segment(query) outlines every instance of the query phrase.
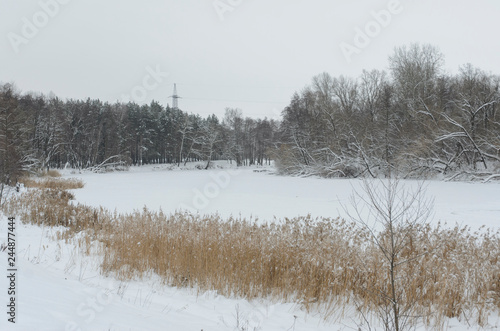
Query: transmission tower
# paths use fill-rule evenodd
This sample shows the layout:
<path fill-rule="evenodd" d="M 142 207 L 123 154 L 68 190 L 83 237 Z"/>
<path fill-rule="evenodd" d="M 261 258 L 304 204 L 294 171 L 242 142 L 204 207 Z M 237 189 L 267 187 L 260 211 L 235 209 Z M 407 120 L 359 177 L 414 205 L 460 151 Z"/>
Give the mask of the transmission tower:
<path fill-rule="evenodd" d="M 176 84 L 174 83 L 173 95 L 169 96 L 172 98 L 172 103 L 173 109 L 178 109 L 178 99 L 181 98 L 177 93 Z"/>

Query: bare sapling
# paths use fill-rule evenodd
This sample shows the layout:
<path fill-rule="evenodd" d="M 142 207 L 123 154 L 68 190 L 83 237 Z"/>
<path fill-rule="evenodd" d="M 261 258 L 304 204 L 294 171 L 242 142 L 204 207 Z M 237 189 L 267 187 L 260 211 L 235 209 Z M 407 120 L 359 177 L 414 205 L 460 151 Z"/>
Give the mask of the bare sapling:
<path fill-rule="evenodd" d="M 413 190 L 405 188 L 398 179 L 393 179 L 372 181 L 364 179 L 361 191 L 355 190 L 350 201 L 353 208 L 347 211 L 351 219 L 362 229 L 369 233 L 370 238 L 360 258 L 366 277 L 363 287 L 364 295 L 373 297 L 370 301 L 376 304 L 373 308 L 386 330 L 402 331 L 414 327 L 425 313 L 423 307 L 419 306 L 423 293 L 418 289 L 424 287 L 425 277 L 420 277 L 420 271 L 418 267 L 424 258 L 432 249 L 430 242 L 423 236 L 433 205 L 433 201 L 426 198 L 423 184 L 419 183 Z"/>

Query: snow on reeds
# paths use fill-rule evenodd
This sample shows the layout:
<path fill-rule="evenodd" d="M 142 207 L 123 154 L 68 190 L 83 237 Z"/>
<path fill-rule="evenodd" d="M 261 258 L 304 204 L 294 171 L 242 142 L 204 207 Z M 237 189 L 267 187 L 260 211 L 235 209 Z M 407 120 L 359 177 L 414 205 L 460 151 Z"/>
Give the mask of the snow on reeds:
<path fill-rule="evenodd" d="M 69 238 L 80 232 L 79 242 L 90 245 L 98 239 L 103 257 L 102 272 L 123 279 L 134 279 L 156 273 L 170 285 L 196 288 L 200 291 L 216 291 L 222 295 L 250 298 L 265 297 L 277 300 L 299 302 L 307 309 L 320 308 L 325 317 L 337 316 L 337 311 L 353 305 L 366 317 L 387 303 L 383 297 L 390 285 L 388 271 L 383 253 L 374 243 L 368 231 L 342 219 L 302 217 L 277 221 L 267 224 L 236 218 L 223 219 L 217 215 L 200 215 L 183 212 L 167 214 L 146 209 L 127 214 L 112 213 L 103 208 L 96 208 L 70 203 L 74 196 L 66 190 L 84 184 L 69 180 L 57 179 L 39 185 L 25 179 L 25 186 L 35 188 L 10 199 L 5 208 L 7 213 L 16 215 L 26 223 L 67 227 L 64 237 Z M 399 301 L 408 304 L 415 319 L 434 327 L 443 327 L 446 318 L 456 318 L 482 326 L 486 323 L 489 313 L 500 311 L 500 233 L 485 229 L 475 233 L 466 227 L 432 226 L 426 224 L 398 230 L 408 234 L 406 248 L 400 257 L 417 256 L 413 262 L 398 264 Z M 386 235 L 382 232 L 376 235 L 382 242 Z"/>

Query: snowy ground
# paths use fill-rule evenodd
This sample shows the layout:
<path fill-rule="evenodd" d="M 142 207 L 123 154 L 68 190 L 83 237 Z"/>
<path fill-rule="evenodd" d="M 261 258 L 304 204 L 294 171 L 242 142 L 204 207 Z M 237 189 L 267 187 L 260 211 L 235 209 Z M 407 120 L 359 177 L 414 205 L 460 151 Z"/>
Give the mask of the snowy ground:
<path fill-rule="evenodd" d="M 126 282 L 104 278 L 98 274 L 99 256 L 86 257 L 74 245 L 52 239 L 57 229 L 43 228 L 23 225 L 17 220 L 17 317 L 15 326 L 8 322 L 6 313 L 8 279 L 0 276 L 0 298 L 5 311 L 0 316 L 0 330 L 254 330 L 352 330 L 358 321 L 347 311 L 344 318 L 334 322 L 324 322 L 317 313 L 307 314 L 297 305 L 286 303 L 275 303 L 263 300 L 249 302 L 241 299 L 226 298 L 213 293 L 199 293 L 190 289 L 179 289 L 163 286 L 153 275 L 149 280 Z M 272 221 L 273 217 L 291 217 L 310 213 L 316 216 L 343 216 L 353 188 L 359 187 L 360 182 L 355 180 L 329 180 L 313 178 L 294 178 L 273 176 L 264 169 L 222 170 L 166 170 L 166 166 L 133 168 L 128 172 L 100 174 L 66 174 L 86 181 L 86 188 L 74 191 L 78 202 L 103 206 L 120 211 L 129 211 L 146 206 L 152 209 L 161 208 L 167 212 L 183 209 L 197 210 L 203 213 L 217 212 L 224 216 L 235 215 L 258 217 L 262 221 Z M 484 225 L 496 228 L 500 227 L 500 185 L 496 183 L 484 184 L 436 182 L 428 182 L 427 195 L 435 198 L 435 210 L 433 222 L 446 221 L 450 224 L 458 223 L 476 228 Z M 7 241 L 7 220 L 3 216 L 0 221 L 0 245 Z M 451 319 L 448 327 L 457 330 L 467 329 L 466 325 Z M 0 252 L 0 268 L 7 271 L 7 253 Z M 498 316 L 490 319 L 491 327 L 500 327 Z M 406 185 L 416 185 L 407 181 Z"/>
<path fill-rule="evenodd" d="M 272 174 L 273 168 L 219 169 L 205 171 L 193 170 L 186 171 L 170 170 L 164 165 L 133 168 L 128 172 L 119 172 L 103 174 L 84 173 L 67 175 L 82 179 L 86 184 L 84 189 L 74 191 L 77 201 L 94 206 L 100 205 L 123 212 L 131 211 L 145 207 L 155 210 L 161 208 L 165 212 L 173 212 L 180 209 L 186 209 L 204 214 L 217 212 L 223 216 L 238 216 L 258 218 L 262 221 L 272 221 L 275 216 L 279 218 L 310 214 L 314 216 L 335 217 L 346 217 L 345 209 L 351 209 L 350 198 L 355 190 L 361 191 L 361 180 L 305 178 L 277 176 Z M 483 225 L 494 228 L 500 228 L 500 186 L 498 182 L 482 184 L 476 183 L 429 181 L 423 184 L 426 189 L 426 197 L 434 199 L 434 210 L 431 221 L 435 223 L 439 221 L 446 222 L 451 226 L 456 223 L 477 228 Z M 404 181 L 404 186 L 411 190 L 418 185 L 418 181 Z"/>

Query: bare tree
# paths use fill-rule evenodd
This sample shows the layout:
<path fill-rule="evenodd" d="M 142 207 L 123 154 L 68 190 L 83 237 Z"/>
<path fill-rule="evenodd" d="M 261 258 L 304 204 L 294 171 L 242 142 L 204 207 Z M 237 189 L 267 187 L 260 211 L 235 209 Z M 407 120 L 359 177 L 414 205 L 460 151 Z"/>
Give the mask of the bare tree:
<path fill-rule="evenodd" d="M 372 122 L 376 121 L 379 113 L 381 110 L 381 104 L 380 100 L 382 99 L 383 87 L 387 82 L 386 74 L 385 71 L 374 70 L 370 71 L 363 70 L 361 77 L 360 92 L 360 101 L 361 107 L 364 113 L 368 113 Z"/>
<path fill-rule="evenodd" d="M 217 116 L 213 115 L 205 119 L 202 124 L 198 131 L 198 134 L 192 140 L 192 147 L 190 148 L 190 152 L 206 162 L 205 170 L 209 168 L 212 161 L 216 152 L 218 145 L 221 141 L 220 134 L 220 130 L 218 121 Z"/>
<path fill-rule="evenodd" d="M 417 233 L 427 222 L 432 210 L 433 201 L 426 198 L 422 182 L 413 190 L 406 189 L 398 179 L 387 179 L 389 180 L 369 181 L 364 179 L 361 191 L 355 190 L 351 199 L 352 208 L 351 212 L 345 208 L 350 218 L 370 234 L 372 248 L 380 254 L 382 263 L 376 267 L 382 271 L 377 277 L 377 282 L 367 283 L 364 290 L 375 297 L 378 304 L 376 313 L 383 323 L 385 329 L 400 331 L 408 329 L 415 325 L 423 313 L 417 306 L 418 294 L 410 290 L 409 286 L 414 276 L 410 264 L 418 264 L 420 259 L 431 251 L 431 247 L 424 253 L 412 249 L 414 241 L 418 240 Z M 366 254 L 370 255 L 370 248 L 367 248 Z M 367 260 L 366 269 L 370 265 Z M 369 260 L 368 256 L 361 259 Z"/>
<path fill-rule="evenodd" d="M 407 110 L 410 116 L 414 116 L 421 111 L 425 113 L 434 97 L 436 80 L 441 72 L 444 61 L 443 56 L 437 48 L 431 45 L 427 44 L 422 45 L 418 44 L 412 44 L 408 47 L 404 46 L 395 48 L 393 55 L 389 57 L 389 64 L 394 81 L 395 87 L 402 104 Z M 427 111 L 429 117 L 434 115 Z"/>
<path fill-rule="evenodd" d="M 178 131 L 181 135 L 181 139 L 179 151 L 179 155 L 178 159 L 177 166 L 179 166 L 183 159 L 184 145 L 187 140 L 189 135 L 193 129 L 189 118 L 188 116 L 185 116 L 184 119 L 182 126 Z M 187 159 L 186 157 L 186 161 L 187 163 Z"/>
<path fill-rule="evenodd" d="M 243 142 L 244 136 L 244 121 L 241 109 L 226 108 L 223 123 L 224 126 L 229 129 L 229 134 L 227 138 L 226 145 L 226 156 L 231 160 L 235 160 L 238 167 L 243 164 L 244 152 Z"/>
<path fill-rule="evenodd" d="M 500 158 L 497 153 L 500 148 L 497 138 L 499 124 L 495 120 L 496 106 L 500 101 L 499 85 L 498 78 L 490 75 L 469 64 L 462 67 L 460 75 L 456 79 L 454 84 L 455 94 L 450 103 L 450 111 L 441 113 L 447 126 L 443 126 L 442 133 L 436 138 L 436 142 L 452 142 L 451 146 L 454 151 L 453 156 L 447 161 L 447 168 L 454 164 L 459 165 L 464 163 L 476 171 L 478 163 L 482 165 L 482 171 L 488 169 L 488 160 L 499 162 Z"/>

